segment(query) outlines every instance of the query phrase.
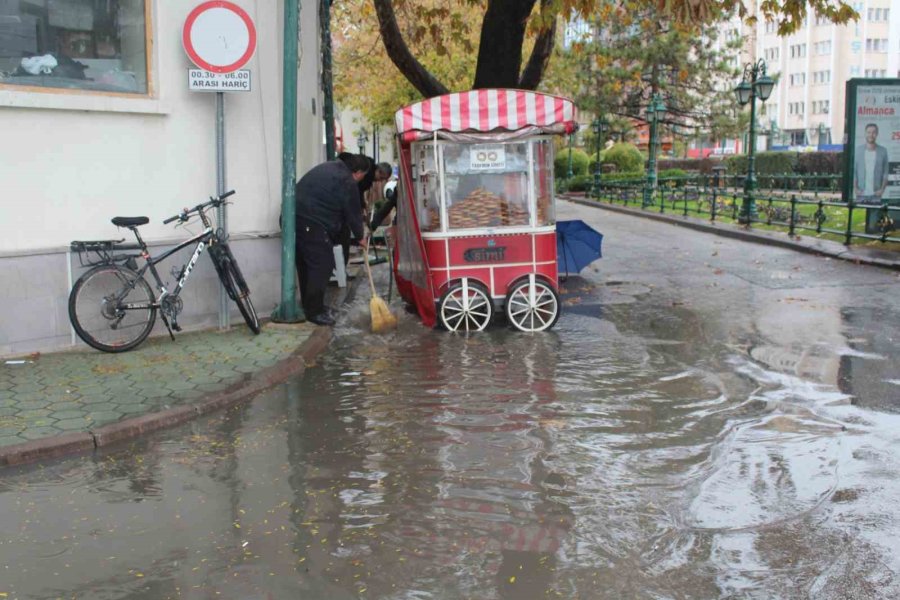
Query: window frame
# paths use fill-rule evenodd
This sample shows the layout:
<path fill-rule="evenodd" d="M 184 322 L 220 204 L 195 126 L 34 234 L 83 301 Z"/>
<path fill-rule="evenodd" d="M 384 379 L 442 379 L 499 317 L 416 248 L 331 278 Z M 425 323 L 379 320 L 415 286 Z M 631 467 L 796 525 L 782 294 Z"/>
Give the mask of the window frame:
<path fill-rule="evenodd" d="M 168 112 L 168 108 L 160 102 L 157 88 L 158 74 L 157 46 L 154 42 L 155 25 L 156 17 L 154 0 L 143 0 L 144 8 L 144 35 L 146 82 L 146 92 L 135 93 L 73 88 L 61 88 L 32 85 L 19 85 L 0 82 L 0 106 L 39 108 L 52 108 L 117 112 L 162 113 Z"/>

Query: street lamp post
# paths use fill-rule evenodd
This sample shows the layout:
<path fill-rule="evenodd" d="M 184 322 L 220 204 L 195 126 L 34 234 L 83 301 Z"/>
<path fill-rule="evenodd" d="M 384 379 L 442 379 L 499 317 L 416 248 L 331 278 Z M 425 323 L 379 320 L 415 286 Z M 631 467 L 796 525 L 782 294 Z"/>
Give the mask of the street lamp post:
<path fill-rule="evenodd" d="M 368 141 L 368 137 L 367 132 L 365 128 L 362 128 L 357 138 L 357 142 L 359 147 L 359 154 L 365 154 L 365 147 Z"/>
<path fill-rule="evenodd" d="M 754 194 L 757 186 L 755 167 L 756 133 L 756 114 L 755 103 L 757 96 L 763 103 L 771 96 L 775 81 L 766 75 L 767 64 L 761 58 L 755 63 L 745 65 L 741 82 L 734 88 L 739 104 L 743 106 L 750 103 L 750 132 L 748 146 L 748 162 L 747 173 L 744 184 L 744 197 L 738 221 L 744 224 L 750 224 L 756 215 Z"/>
<path fill-rule="evenodd" d="M 643 199 L 642 206 L 646 207 L 653 204 L 653 198 L 657 185 L 657 162 L 656 158 L 659 146 L 658 129 L 658 121 L 664 117 L 666 109 L 661 97 L 658 93 L 654 93 L 647 108 L 647 114 L 650 124 L 650 133 L 648 149 L 648 169 L 645 186 L 643 192 Z"/>
<path fill-rule="evenodd" d="M 603 117 L 598 117 L 593 121 L 592 125 L 595 136 L 596 150 L 596 155 L 593 178 L 593 193 L 592 195 L 599 198 L 600 194 L 601 176 L 600 154 L 602 142 L 602 135 L 609 129 L 609 124 Z"/>
<path fill-rule="evenodd" d="M 573 176 L 572 147 L 574 134 L 570 134 L 568 140 L 568 154 L 567 177 L 567 184 Z"/>

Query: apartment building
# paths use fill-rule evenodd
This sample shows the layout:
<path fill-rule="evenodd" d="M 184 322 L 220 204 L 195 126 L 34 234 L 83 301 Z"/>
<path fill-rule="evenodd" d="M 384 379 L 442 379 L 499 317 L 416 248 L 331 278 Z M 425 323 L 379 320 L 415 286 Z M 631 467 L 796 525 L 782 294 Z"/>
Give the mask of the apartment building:
<path fill-rule="evenodd" d="M 845 84 L 848 79 L 857 77 L 880 78 L 900 77 L 900 0 L 866 0 L 851 3 L 860 16 L 859 21 L 837 26 L 824 18 L 811 13 L 797 32 L 786 37 L 777 36 L 777 24 L 760 20 L 755 27 L 754 38 L 747 40 L 754 60 L 761 58 L 765 60 L 770 75 L 776 78 L 777 83 L 758 121 L 768 140 L 761 139 L 757 147 L 777 149 L 795 148 L 840 149 L 844 134 Z"/>

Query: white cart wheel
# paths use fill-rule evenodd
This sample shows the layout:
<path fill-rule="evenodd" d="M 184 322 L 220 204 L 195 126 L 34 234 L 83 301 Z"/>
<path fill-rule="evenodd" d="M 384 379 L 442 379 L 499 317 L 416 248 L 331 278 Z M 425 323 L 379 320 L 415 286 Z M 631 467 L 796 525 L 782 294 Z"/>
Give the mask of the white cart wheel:
<path fill-rule="evenodd" d="M 493 317 L 493 303 L 486 289 L 479 284 L 463 279 L 463 281 L 452 284 L 441 297 L 438 304 L 439 317 L 441 325 L 450 331 L 481 331 L 485 329 Z"/>
<path fill-rule="evenodd" d="M 532 275 L 514 284 L 507 295 L 505 311 L 508 322 L 520 331 L 533 332 L 543 331 L 551 328 L 559 318 L 560 310 L 560 304 L 557 292 L 548 284 Z"/>

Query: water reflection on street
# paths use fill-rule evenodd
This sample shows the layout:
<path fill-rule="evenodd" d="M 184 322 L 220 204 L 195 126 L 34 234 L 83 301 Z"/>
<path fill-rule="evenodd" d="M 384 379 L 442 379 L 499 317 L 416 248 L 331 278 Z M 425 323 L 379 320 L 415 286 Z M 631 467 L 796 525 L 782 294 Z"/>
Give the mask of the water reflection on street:
<path fill-rule="evenodd" d="M 0 474 L 0 591 L 12 598 L 553 598 L 896 598 L 900 589 L 900 516 L 897 315 L 888 309 L 889 276 L 877 272 L 870 288 L 803 292 L 774 285 L 750 288 L 751 274 L 741 273 L 723 296 L 715 290 L 723 274 L 684 273 L 695 288 L 662 285 L 649 276 L 631 278 L 622 264 L 603 273 L 595 268 L 564 283 L 564 316 L 552 332 L 530 336 L 498 326 L 470 338 L 424 329 L 410 314 L 402 314 L 400 330 L 385 336 L 367 335 L 367 294 L 345 308 L 331 348 L 306 374 L 245 406 L 98 456 Z"/>

